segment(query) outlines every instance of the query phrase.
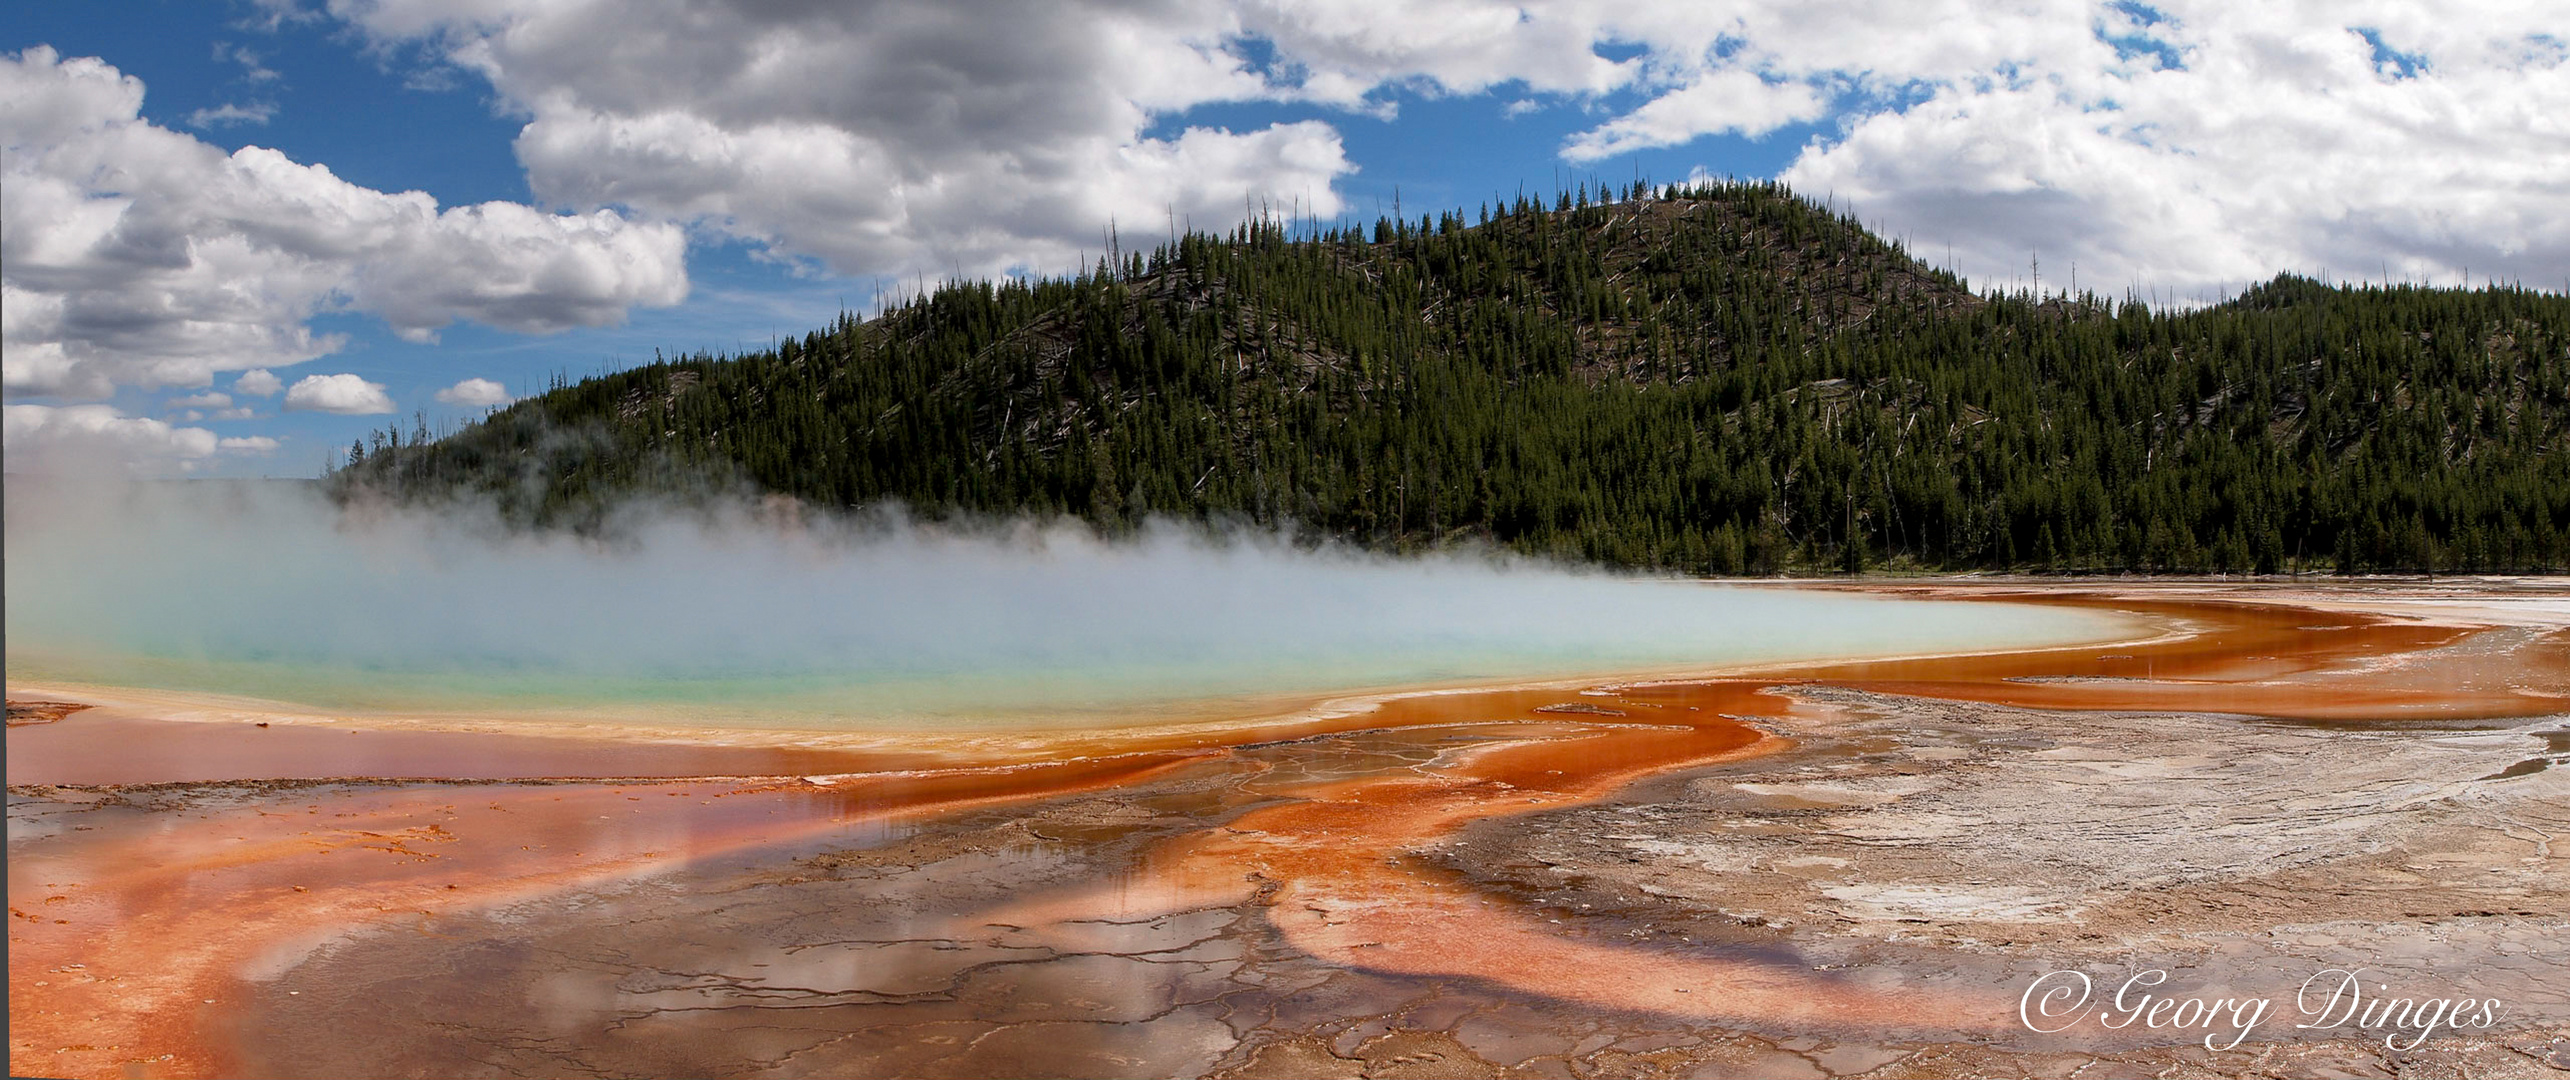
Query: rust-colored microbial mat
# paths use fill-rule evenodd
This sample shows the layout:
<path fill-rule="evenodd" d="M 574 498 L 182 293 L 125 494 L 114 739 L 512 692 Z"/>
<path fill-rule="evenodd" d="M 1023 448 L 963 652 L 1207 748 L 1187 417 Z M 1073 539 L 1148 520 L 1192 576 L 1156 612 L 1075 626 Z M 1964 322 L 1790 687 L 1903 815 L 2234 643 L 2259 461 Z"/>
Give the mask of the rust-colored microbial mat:
<path fill-rule="evenodd" d="M 17 1075 L 208 1076 L 350 1068 L 421 1073 L 553 1070 L 970 1074 L 1364 1071 L 1407 1061 L 1417 1075 L 1475 1075 L 1536 1023 L 1508 1010 L 1585 1010 L 1583 1024 L 1694 1032 L 1698 1069 L 1719 1046 L 1741 1068 L 1854 1073 L 1896 1059 L 1825 1048 L 1887 1038 L 1974 1040 L 2013 1025 L 2015 997 L 1933 965 L 1841 971 L 1735 926 L 1728 937 L 1674 937 L 1641 916 L 1530 903 L 1527 886 L 1476 877 L 1464 842 L 1711 770 L 1752 770 L 1839 721 L 1843 693 L 2022 709 L 2232 715 L 2381 730 L 2459 728 L 2570 712 L 2570 636 L 2557 594 L 2530 588 L 2539 617 L 2508 619 L 2449 590 L 2387 615 L 2353 591 L 2004 585 L 1875 587 L 1873 591 L 2091 606 L 2135 615 L 2160 633 L 2126 645 L 1772 668 L 1714 679 L 1400 695 L 1343 715 L 1079 741 L 1064 760 L 955 761 L 934 755 L 245 723 L 167 722 L 115 710 L 72 711 L 9 731 L 10 1070 Z M 559 950 L 556 1005 L 512 1009 L 507 980 L 549 961 L 511 950 L 444 1001 L 428 990 L 350 1014 L 317 979 L 329 972 L 411 971 L 427 956 L 496 956 L 475 943 L 542 932 Z M 793 992 L 707 975 L 637 984 L 635 952 L 726 947 L 751 957 L 786 924 L 875 958 Z M 784 1009 L 831 1019 L 806 1050 L 736 1068 L 685 1047 L 752 1046 L 724 1017 Z M 543 1057 L 437 1057 L 479 1022 L 504 1027 L 540 1013 L 570 1032 Z M 602 926 L 639 882 L 657 882 L 666 909 L 715 912 L 678 937 Z M 1106 1027 L 1025 1028 L 1116 1011 L 1120 983 L 1095 973 L 1139 958 L 1167 999 Z M 806 911 L 776 897 L 823 886 L 883 900 Z M 1611 1038 L 1572 1052 L 1591 1071 L 1648 1051 Z M 1219 966 L 1231 990 L 1194 999 L 1184 985 Z M 561 988 L 613 967 L 612 986 L 584 998 Z M 445 1007 L 443 1044 L 408 1017 Z M 571 959 L 594 936 L 623 960 Z M 1370 1007 L 1400 1022 L 1331 1026 Z M 1723 896 L 1652 900 L 1711 912 Z M 869 928 L 898 909 L 902 934 Z M 758 922 L 760 902 L 794 912 Z"/>

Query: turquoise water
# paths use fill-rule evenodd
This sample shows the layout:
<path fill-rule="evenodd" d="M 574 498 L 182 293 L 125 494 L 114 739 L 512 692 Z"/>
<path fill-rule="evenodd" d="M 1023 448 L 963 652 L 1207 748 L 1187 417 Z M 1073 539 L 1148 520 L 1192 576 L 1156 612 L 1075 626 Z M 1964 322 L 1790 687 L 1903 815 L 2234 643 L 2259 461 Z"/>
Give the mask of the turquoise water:
<path fill-rule="evenodd" d="M 243 695 L 336 710 L 510 714 L 559 712 L 657 722 L 805 728 L 1119 723 L 1182 703 L 1433 683 L 1505 681 L 1811 658 L 2006 648 L 2121 636 L 2133 628 L 2109 615 L 2051 607 L 1903 600 L 1618 577 L 1470 555 L 1396 559 L 1294 544 L 1270 534 L 1213 540 L 1172 528 L 1109 544 L 1073 530 L 1020 527 L 955 534 L 881 520 L 784 529 L 743 519 L 645 519 L 615 545 L 500 534 L 464 514 L 343 517 L 295 487 L 160 485 L 30 507 L 13 489 L 7 541 L 8 674 L 13 682 L 74 681 Z"/>

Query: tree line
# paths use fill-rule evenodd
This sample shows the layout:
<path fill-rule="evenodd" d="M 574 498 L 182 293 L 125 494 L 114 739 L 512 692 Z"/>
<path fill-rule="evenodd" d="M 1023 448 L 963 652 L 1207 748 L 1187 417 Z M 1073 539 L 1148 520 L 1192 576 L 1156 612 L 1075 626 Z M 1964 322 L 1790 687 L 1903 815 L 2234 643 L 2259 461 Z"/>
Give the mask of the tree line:
<path fill-rule="evenodd" d="M 1072 515 L 1117 531 L 1150 516 L 1293 525 L 1393 551 L 1479 541 L 1566 559 L 1724 575 L 1890 568 L 2074 572 L 2557 571 L 2570 565 L 2570 299 L 2515 287 L 2339 286 L 2283 275 L 2222 304 L 2180 312 L 2086 294 L 1978 293 L 1837 212 L 1768 182 L 1618 187 L 1361 227 L 1294 229 L 1272 220 L 1108 254 L 1077 276 L 956 283 L 744 356 L 690 355 L 553 387 L 444 437 L 378 435 L 330 479 L 342 497 L 487 495 L 526 525 L 594 528 L 621 496 L 718 480 L 836 508 L 899 502 L 915 515 Z"/>

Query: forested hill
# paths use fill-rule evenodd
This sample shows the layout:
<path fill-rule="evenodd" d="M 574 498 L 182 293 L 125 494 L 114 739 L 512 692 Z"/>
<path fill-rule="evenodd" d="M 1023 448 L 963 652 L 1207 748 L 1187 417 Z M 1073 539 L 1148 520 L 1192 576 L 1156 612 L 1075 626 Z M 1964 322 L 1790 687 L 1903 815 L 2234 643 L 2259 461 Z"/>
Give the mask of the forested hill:
<path fill-rule="evenodd" d="M 1114 255 L 1077 279 L 950 285 L 863 323 L 850 319 L 752 356 L 681 358 L 557 387 L 441 439 L 389 432 L 332 479 L 342 495 L 490 493 L 519 521 L 585 528 L 619 494 L 713 475 L 829 507 L 900 501 L 915 514 L 1073 514 L 1116 529 L 1148 516 L 1283 523 L 1396 550 L 1481 538 L 1530 552 L 1626 565 L 1728 573 L 1877 566 L 2085 571 L 2558 570 L 2570 565 L 2570 298 L 2518 289 L 2341 288 L 2284 276 L 2221 305 L 2175 314 L 2128 302 L 1977 294 L 1843 217 L 1769 183 L 1618 191 L 1295 239 L 1273 222 Z"/>

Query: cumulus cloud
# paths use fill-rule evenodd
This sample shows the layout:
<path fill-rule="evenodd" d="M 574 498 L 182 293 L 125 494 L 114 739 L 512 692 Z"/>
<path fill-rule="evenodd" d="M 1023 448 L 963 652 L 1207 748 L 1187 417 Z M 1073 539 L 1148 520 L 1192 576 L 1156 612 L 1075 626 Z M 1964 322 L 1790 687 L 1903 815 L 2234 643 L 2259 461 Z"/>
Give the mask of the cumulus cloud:
<path fill-rule="evenodd" d="M 1244 25 L 1236 11 L 1195 0 L 1113 0 L 991 8 L 929 3 L 826 5 L 493 2 L 468 5 L 418 0 L 336 6 L 381 41 L 434 43 L 452 63 L 480 74 L 529 118 L 515 145 L 532 187 L 543 198 L 578 207 L 620 206 L 711 227 L 852 275 L 1059 270 L 1104 247 L 1107 228 L 1159 236 L 1173 219 L 1212 228 L 1242 219 L 1256 203 L 1332 216 L 1341 206 L 1331 181 L 1353 169 L 1332 127 L 1310 120 L 1237 131 L 1206 125 L 1155 133 L 1157 118 L 1195 104 L 1304 93 L 1274 85 L 1226 46 Z"/>
<path fill-rule="evenodd" d="M 2075 263 L 2083 285 L 2149 287 L 2189 301 L 2286 271 L 2449 283 L 2496 278 L 2570 289 L 2570 45 L 2552 12 L 2497 0 L 2425 8 L 2388 2 L 2256 4 L 2058 0 L 2001 6 L 1960 2 L 1733 0 L 1677 5 L 1625 0 L 1526 0 L 1518 17 L 1431 58 L 1387 47 L 1368 69 L 1351 55 L 1279 36 L 1282 50 L 1309 49 L 1342 64 L 1351 83 L 1393 83 L 1434 71 L 1442 87 L 1496 86 L 1517 70 L 1534 90 L 1580 94 L 1570 53 L 1611 47 L 1630 56 L 1588 84 L 1641 95 L 1642 102 L 1566 139 L 1561 156 L 1578 163 L 1723 133 L 1754 135 L 1837 115 L 1835 129 L 1810 142 L 1780 177 L 1803 192 L 1853 202 L 1860 217 L 1943 257 L 1986 285 L 2030 284 L 2039 257 L 2047 286 L 2067 285 Z M 1450 0 L 1425 5 L 1294 5 L 1342 39 L 1391 40 L 1415 19 L 1472 18 L 1486 6 Z"/>
<path fill-rule="evenodd" d="M 1334 213 L 1333 181 L 1354 169 L 1327 122 L 1154 134 L 1158 120 L 1209 101 L 1297 100 L 1386 114 L 1403 94 L 1505 93 L 1521 101 L 1626 102 L 1559 147 L 1576 164 L 1726 133 L 1753 135 L 1836 117 L 1782 175 L 1801 190 L 1855 199 L 1861 215 L 1999 285 L 2033 256 L 2091 282 L 2201 290 L 2293 269 L 2454 281 L 2464 269 L 2552 286 L 2570 269 L 2570 49 L 2543 10 L 2491 0 L 2433 11 L 2392 3 L 2240 5 L 2199 0 L 2160 3 L 1732 0 L 1677 5 L 1636 0 L 1095 0 L 1010 10 L 1003 29 L 986 10 L 919 0 L 847 9 L 745 3 L 617 4 L 598 0 L 332 0 L 331 9 L 383 43 L 425 44 L 457 68 L 479 73 L 528 118 L 516 147 L 537 192 L 572 206 L 626 206 L 695 223 L 860 274 L 1065 267 L 1112 220 L 1149 235 L 1171 214 L 1219 227 L 1257 198 Z"/>
<path fill-rule="evenodd" d="M 477 377 L 465 379 L 436 393 L 434 398 L 439 402 L 454 405 L 483 407 L 505 405 L 514 400 L 502 384 L 492 380 Z"/>
<path fill-rule="evenodd" d="M 1786 125 L 1816 120 L 1827 114 L 1829 100 L 1810 84 L 1798 82 L 1770 82 L 1753 72 L 1734 69 L 1711 73 L 1653 99 L 1633 111 L 1571 138 L 1561 154 L 1573 162 L 1587 162 L 1635 150 L 1679 145 L 1706 134 L 1762 135 Z"/>
<path fill-rule="evenodd" d="M 2497 0 L 2424 8 L 2384 1 L 2329 4 L 2049 0 L 2033 3 L 1741 0 L 1672 5 L 1629 0 L 1526 0 L 1509 19 L 1487 18 L 1494 5 L 1451 0 L 1422 4 L 1283 4 L 1329 40 L 1386 43 L 1368 51 L 1278 34 L 1280 52 L 1312 56 L 1348 86 L 1428 77 L 1449 90 L 1496 86 L 1517 72 L 1533 90 L 1581 96 L 1612 88 L 1643 99 L 1565 140 L 1562 157 L 1580 163 L 1717 134 L 1756 135 L 1837 115 L 1835 129 L 1812 141 L 1780 176 L 1801 191 L 1854 203 L 1859 216 L 1938 254 L 1987 285 L 2029 284 L 2038 257 L 2048 286 L 2066 285 L 2075 263 L 2083 285 L 2153 287 L 2187 300 L 2287 271 L 2452 283 L 2497 278 L 2570 289 L 2570 47 L 2553 12 Z M 1630 55 L 1608 70 L 1579 63 L 1600 48 Z M 1427 20 L 1474 28 L 1409 38 Z"/>
<path fill-rule="evenodd" d="M 1518 2 L 1503 0 L 1426 0 L 1388 4 L 1373 0 L 1254 0 L 1230 6 L 1240 32 L 1271 44 L 1286 62 L 1271 69 L 1277 95 L 1360 107 L 1388 86 L 1400 85 L 1447 94 L 1473 94 L 1509 83 L 1553 94 L 1596 94 L 1619 88 L 1644 75 L 1653 57 L 1614 62 L 1596 53 L 1595 45 L 1628 37 L 1618 24 L 1621 4 Z"/>
<path fill-rule="evenodd" d="M 345 415 L 370 415 L 394 412 L 394 405 L 382 384 L 367 381 L 354 374 L 307 375 L 285 391 L 284 408 L 290 411 L 311 411 Z"/>
<path fill-rule="evenodd" d="M 105 397 L 116 387 L 206 387 L 216 372 L 296 363 L 329 353 L 341 342 L 310 330 L 309 318 L 332 309 L 372 312 L 415 339 L 459 318 L 528 333 L 612 322 L 634 305 L 673 305 L 686 295 L 682 230 L 671 224 L 633 222 L 608 209 L 564 216 L 504 202 L 442 209 L 424 192 L 385 193 L 342 181 L 325 166 L 298 164 L 277 151 L 253 146 L 232 153 L 139 119 L 143 83 L 98 59 L 64 59 L 42 45 L 0 60 L 0 332 L 6 335 L 0 385 L 16 394 Z"/>
<path fill-rule="evenodd" d="M 4 447 L 14 473 L 94 470 L 100 466 L 119 467 L 143 474 L 185 473 L 200 468 L 219 453 L 263 453 L 275 450 L 277 441 L 262 436 L 243 439 L 220 438 L 204 428 L 177 426 L 158 419 L 127 416 L 112 406 L 97 404 L 62 406 L 16 403 L 0 407 L 0 447 Z"/>
<path fill-rule="evenodd" d="M 264 368 L 254 368 L 242 372 L 236 377 L 233 384 L 235 392 L 255 396 L 273 396 L 283 389 L 280 379 Z"/>
<path fill-rule="evenodd" d="M 2005 278 L 2040 255 L 2048 283 L 2061 284 L 2075 261 L 2087 285 L 2165 287 L 2190 300 L 2285 270 L 2448 284 L 2508 277 L 2548 289 L 2570 286 L 2570 55 L 2539 12 L 2493 6 L 2441 11 L 2382 5 L 2289 6 L 2170 3 L 2159 9 L 2118 7 L 2050 18 L 2046 46 L 1980 69 L 1916 72 L 1933 90 L 1917 104 L 1855 118 L 1842 138 L 1811 147 L 1782 175 L 1798 188 L 1853 197 L 1862 212 L 1931 243 L 1952 242 L 1963 269 L 1986 281 Z"/>
<path fill-rule="evenodd" d="M 229 395 L 219 392 L 209 391 L 172 399 L 167 404 L 173 408 L 196 409 L 217 409 L 231 407 L 232 399 Z"/>

